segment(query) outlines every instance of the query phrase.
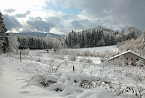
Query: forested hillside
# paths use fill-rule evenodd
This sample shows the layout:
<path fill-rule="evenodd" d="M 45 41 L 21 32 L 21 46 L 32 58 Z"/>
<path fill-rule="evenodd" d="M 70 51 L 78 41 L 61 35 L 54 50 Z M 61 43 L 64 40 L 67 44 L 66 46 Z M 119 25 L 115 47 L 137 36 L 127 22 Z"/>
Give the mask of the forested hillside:
<path fill-rule="evenodd" d="M 88 29 L 77 32 L 73 31 L 67 34 L 69 35 L 59 36 L 61 37 L 55 37 L 55 38 L 48 34 L 48 35 L 43 38 L 38 36 L 31 36 L 17 35 L 18 40 L 19 44 L 20 42 L 19 49 L 25 49 L 29 47 L 31 49 L 50 49 L 55 48 L 53 49 L 64 48 L 82 48 L 95 47 L 104 46 L 115 45 L 120 42 L 132 39 L 132 38 L 135 39 L 139 36 L 140 36 L 141 33 L 137 28 L 133 27 L 129 28 L 126 32 L 123 30 L 121 32 L 117 31 L 113 31 L 113 30 L 102 27 L 99 26 L 99 27 Z"/>
<path fill-rule="evenodd" d="M 133 27 L 129 28 L 127 32 L 126 33 L 123 29 L 122 32 L 116 31 L 114 31 L 110 29 L 104 28 L 99 26 L 99 27 L 83 30 L 79 32 L 73 32 L 75 31 L 70 32 L 67 36 L 66 34 L 65 43 L 66 44 L 68 48 L 80 48 L 95 47 L 104 46 L 115 45 L 119 42 L 120 42 L 132 39 L 132 38 L 135 39 L 142 33 L 139 32 L 138 34 L 138 29 L 136 30 L 137 29 Z"/>
<path fill-rule="evenodd" d="M 24 49 L 28 48 L 33 49 L 50 49 L 54 48 L 55 49 L 64 47 L 63 44 L 64 46 L 63 42 L 65 41 L 61 41 L 61 39 L 53 37 L 52 36 L 48 34 L 48 35 L 43 38 L 38 36 L 37 37 L 35 36 L 27 36 L 21 35 L 23 36 L 17 36 L 18 40 L 19 44 L 20 42 L 19 49 Z"/>

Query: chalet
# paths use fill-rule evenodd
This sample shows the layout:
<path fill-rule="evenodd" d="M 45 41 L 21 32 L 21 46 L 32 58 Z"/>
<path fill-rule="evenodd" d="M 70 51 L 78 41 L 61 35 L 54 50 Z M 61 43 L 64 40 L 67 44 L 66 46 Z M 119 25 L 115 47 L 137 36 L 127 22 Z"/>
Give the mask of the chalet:
<path fill-rule="evenodd" d="M 131 50 L 127 50 L 129 51 L 126 51 L 122 53 L 108 59 L 108 62 L 110 62 L 114 61 L 118 59 L 119 59 L 121 58 L 119 57 L 124 57 L 120 59 L 122 59 L 124 58 L 126 65 L 130 65 L 128 64 L 130 59 L 131 61 L 131 65 L 136 66 L 136 62 L 140 60 L 141 58 L 144 62 L 145 65 L 145 57 Z"/>

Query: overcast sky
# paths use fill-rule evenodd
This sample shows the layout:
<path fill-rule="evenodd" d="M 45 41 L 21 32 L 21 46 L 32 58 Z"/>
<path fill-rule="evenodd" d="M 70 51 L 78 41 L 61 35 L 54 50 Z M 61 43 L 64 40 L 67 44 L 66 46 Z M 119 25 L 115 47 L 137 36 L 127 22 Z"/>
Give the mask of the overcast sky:
<path fill-rule="evenodd" d="M 144 31 L 145 27 L 145 0 L 3 0 L 1 4 L 0 5 L 0 12 L 2 12 L 4 20 L 4 22 L 9 31 L 7 32 L 45 32 L 43 33 L 49 32 L 59 34 L 66 34 L 70 31 L 72 30 L 76 31 L 84 29 L 93 28 L 99 26 L 101 26 L 109 28 L 115 30 L 119 30 L 126 29 L 126 30 L 130 27 L 136 27 L 142 31 Z"/>

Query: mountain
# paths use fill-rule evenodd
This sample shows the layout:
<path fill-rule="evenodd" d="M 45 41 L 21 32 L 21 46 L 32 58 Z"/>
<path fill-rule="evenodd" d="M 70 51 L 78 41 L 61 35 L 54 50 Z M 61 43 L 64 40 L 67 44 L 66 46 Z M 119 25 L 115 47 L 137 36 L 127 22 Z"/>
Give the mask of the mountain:
<path fill-rule="evenodd" d="M 46 33 L 34 32 L 23 32 L 21 33 L 9 33 L 7 34 L 19 35 L 32 36 L 37 36 L 38 35 L 40 37 L 44 37 L 48 34 L 52 36 L 53 37 L 60 37 L 61 35 L 50 33 Z"/>

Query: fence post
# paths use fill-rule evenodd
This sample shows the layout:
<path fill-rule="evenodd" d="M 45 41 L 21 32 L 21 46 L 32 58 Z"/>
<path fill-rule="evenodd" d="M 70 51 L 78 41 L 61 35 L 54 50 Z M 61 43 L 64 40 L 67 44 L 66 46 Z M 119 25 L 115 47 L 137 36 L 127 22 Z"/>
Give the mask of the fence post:
<path fill-rule="evenodd" d="M 21 50 L 20 52 L 20 63 L 21 61 Z"/>
<path fill-rule="evenodd" d="M 74 65 L 73 67 L 73 73 L 74 71 Z"/>

